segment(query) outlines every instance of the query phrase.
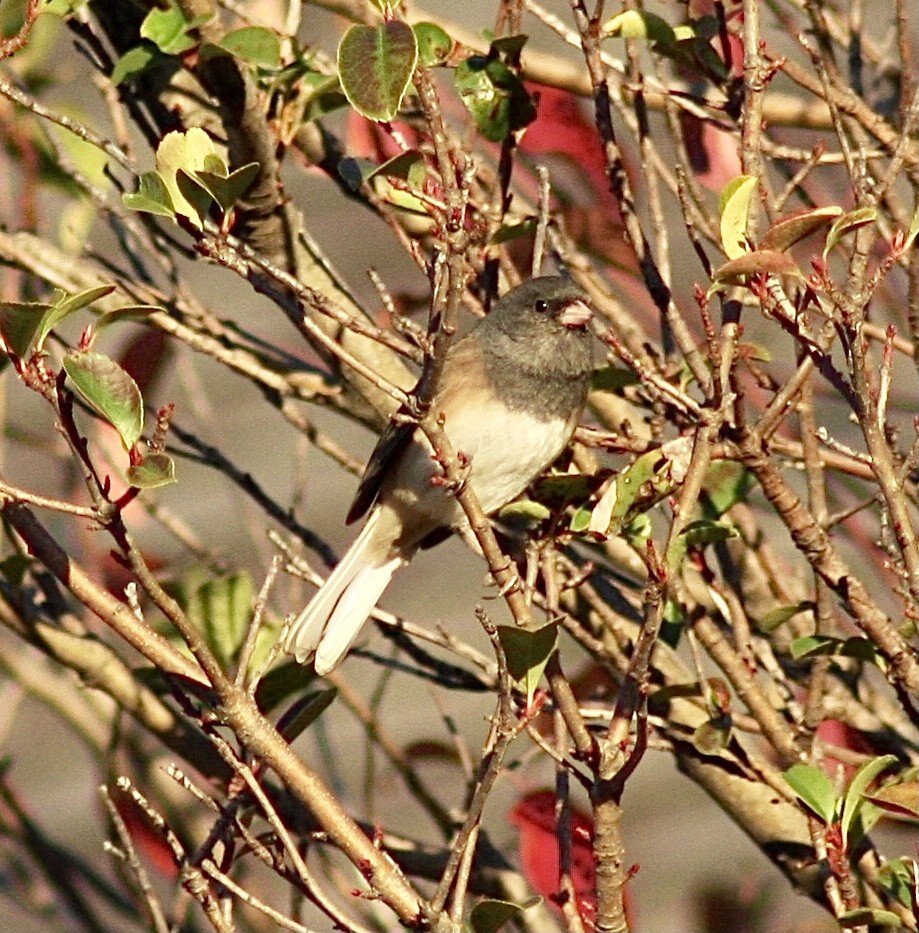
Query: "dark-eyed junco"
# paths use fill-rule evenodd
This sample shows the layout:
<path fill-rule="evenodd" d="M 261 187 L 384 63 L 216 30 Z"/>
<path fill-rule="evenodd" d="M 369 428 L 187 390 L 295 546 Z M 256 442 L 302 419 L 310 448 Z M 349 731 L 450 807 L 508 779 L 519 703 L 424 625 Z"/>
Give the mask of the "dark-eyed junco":
<path fill-rule="evenodd" d="M 497 301 L 491 313 L 449 349 L 431 408 L 443 416 L 444 430 L 454 450 L 470 461 L 469 480 L 486 515 L 507 504 L 559 456 L 569 442 L 585 402 L 592 363 L 591 340 L 587 328 L 591 315 L 584 292 L 567 278 L 555 276 L 531 279 Z M 314 655 L 316 673 L 325 675 L 341 661 L 397 569 L 409 561 L 418 549 L 433 546 L 465 523 L 464 512 L 454 496 L 431 479 L 441 474 L 424 433 L 413 424 L 392 422 L 382 435 L 371 457 L 346 520 L 351 523 L 370 511 L 360 534 L 286 634 L 284 648 L 302 663 Z"/>

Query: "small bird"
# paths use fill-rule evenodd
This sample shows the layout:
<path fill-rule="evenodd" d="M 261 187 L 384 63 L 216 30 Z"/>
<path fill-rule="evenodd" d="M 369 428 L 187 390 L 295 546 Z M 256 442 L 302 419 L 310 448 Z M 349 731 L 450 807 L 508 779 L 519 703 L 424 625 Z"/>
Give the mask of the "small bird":
<path fill-rule="evenodd" d="M 443 417 L 444 430 L 454 451 L 469 463 L 468 479 L 485 514 L 492 514 L 513 499 L 560 455 L 571 438 L 585 403 L 592 366 L 591 338 L 587 326 L 592 316 L 585 292 L 564 276 L 546 276 L 529 280 L 500 298 L 487 316 L 448 350 L 431 410 Z M 416 424 L 391 422 L 380 438 L 367 465 L 346 520 L 348 525 L 370 512 L 359 535 L 316 594 L 287 630 L 283 647 L 302 664 L 314 656 L 315 671 L 321 676 L 333 670 L 342 660 L 395 573 L 421 549 L 431 547 L 468 524 L 457 498 L 435 481 L 440 474 L 430 443 Z"/>

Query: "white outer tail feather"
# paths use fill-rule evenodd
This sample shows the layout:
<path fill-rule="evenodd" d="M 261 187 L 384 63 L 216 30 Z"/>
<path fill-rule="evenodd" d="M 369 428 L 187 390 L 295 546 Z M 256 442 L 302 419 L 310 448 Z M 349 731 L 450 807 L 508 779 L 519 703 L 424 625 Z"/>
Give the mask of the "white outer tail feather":
<path fill-rule="evenodd" d="M 374 531 L 380 517 L 380 510 L 374 510 L 354 542 L 306 607 L 292 623 L 285 638 L 284 649 L 294 655 L 299 663 L 304 663 L 314 651 L 316 674 L 322 676 L 334 669 L 345 655 L 388 585 L 395 571 L 406 562 L 399 557 L 387 558 L 381 565 L 379 556 L 372 553 L 381 545 Z"/>

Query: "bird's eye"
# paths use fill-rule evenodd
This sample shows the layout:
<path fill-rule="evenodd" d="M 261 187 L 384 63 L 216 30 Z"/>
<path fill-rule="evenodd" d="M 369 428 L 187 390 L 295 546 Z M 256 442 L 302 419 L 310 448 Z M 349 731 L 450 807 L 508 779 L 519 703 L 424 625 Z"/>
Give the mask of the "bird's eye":
<path fill-rule="evenodd" d="M 545 300 L 537 300 L 534 305 L 535 311 L 539 313 L 545 313 L 549 307 L 549 303 Z"/>

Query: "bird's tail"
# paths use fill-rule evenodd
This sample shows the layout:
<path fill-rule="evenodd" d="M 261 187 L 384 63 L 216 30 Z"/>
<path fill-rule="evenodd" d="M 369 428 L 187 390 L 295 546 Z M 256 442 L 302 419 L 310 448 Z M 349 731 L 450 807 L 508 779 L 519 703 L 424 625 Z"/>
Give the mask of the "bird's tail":
<path fill-rule="evenodd" d="M 380 553 L 380 535 L 376 527 L 381 517 L 381 510 L 375 510 L 370 516 L 357 538 L 306 607 L 291 624 L 284 641 L 284 649 L 295 656 L 298 662 L 303 663 L 315 651 L 315 671 L 321 676 L 333 670 L 344 657 L 396 571 L 406 560 Z"/>

